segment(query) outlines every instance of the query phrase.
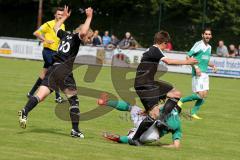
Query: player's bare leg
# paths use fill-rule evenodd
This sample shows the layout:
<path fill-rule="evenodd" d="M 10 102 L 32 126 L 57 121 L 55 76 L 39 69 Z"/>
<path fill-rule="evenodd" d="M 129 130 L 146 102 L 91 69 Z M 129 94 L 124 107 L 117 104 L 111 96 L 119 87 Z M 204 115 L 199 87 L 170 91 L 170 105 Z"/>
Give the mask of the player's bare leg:
<path fill-rule="evenodd" d="M 43 68 L 40 73 L 39 76 L 39 78 L 38 78 L 30 92 L 27 94 L 28 99 L 29 98 L 34 95 L 34 94 L 41 84 L 43 79 L 44 79 L 48 70 L 47 68 Z M 55 100 L 56 103 L 61 103 L 65 100 L 60 96 L 59 92 L 59 90 L 58 88 L 55 92 L 56 99 Z"/>

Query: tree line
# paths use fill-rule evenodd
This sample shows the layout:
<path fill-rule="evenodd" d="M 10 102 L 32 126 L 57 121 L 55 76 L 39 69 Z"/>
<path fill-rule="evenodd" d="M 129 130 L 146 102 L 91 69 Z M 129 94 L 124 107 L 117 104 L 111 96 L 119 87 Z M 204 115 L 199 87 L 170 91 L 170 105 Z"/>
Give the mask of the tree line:
<path fill-rule="evenodd" d="M 52 13 L 53 7 L 60 6 L 66 4 L 70 6 L 72 10 L 72 16 L 66 24 L 68 29 L 71 30 L 78 26 L 84 18 L 83 19 L 84 14 L 82 12 L 86 7 L 91 6 L 94 8 L 95 12 L 93 24 L 93 29 L 97 29 L 103 33 L 106 29 L 115 34 L 121 39 L 126 31 L 128 31 L 132 33 L 135 39 L 139 41 L 141 45 L 146 47 L 152 43 L 154 33 L 161 29 L 169 31 L 171 35 L 174 49 L 179 50 L 188 50 L 195 40 L 200 39 L 201 30 L 205 27 L 210 27 L 213 31 L 213 40 L 212 45 L 216 45 L 217 41 L 222 39 L 227 43 L 239 43 L 240 27 L 240 0 L 100 0 L 44 0 L 43 11 L 43 22 L 53 18 Z M 32 33 L 36 28 L 37 18 L 38 0 L 0 0 L 0 17 L 2 20 L 1 24 L 16 26 L 12 29 L 0 24 L 0 36 L 6 36 L 32 38 Z"/>

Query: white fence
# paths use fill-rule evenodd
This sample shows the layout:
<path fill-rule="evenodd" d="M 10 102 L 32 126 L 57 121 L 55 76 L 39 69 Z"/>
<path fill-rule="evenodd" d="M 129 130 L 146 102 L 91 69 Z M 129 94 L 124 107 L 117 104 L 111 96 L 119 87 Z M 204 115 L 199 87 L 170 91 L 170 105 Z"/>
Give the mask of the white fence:
<path fill-rule="evenodd" d="M 117 65 L 114 60 L 115 55 L 119 55 L 117 57 L 118 62 L 123 61 L 127 67 L 133 67 L 137 65 L 140 61 L 142 54 L 145 50 L 122 50 L 118 49 L 110 50 L 106 50 L 101 47 L 81 46 L 79 50 L 78 56 L 76 60 L 76 63 L 98 64 L 102 63 L 105 65 Z M 42 60 L 42 45 L 38 41 L 34 40 L 29 40 L 16 38 L 12 38 L 0 37 L 0 56 L 5 57 L 11 57 L 29 59 Z M 209 74 L 211 75 L 223 77 L 229 77 L 240 78 L 240 59 L 229 58 L 215 57 L 211 57 L 211 62 L 215 64 L 218 68 L 218 73 L 212 73 L 211 69 L 208 70 Z M 184 73 L 191 73 L 191 67 L 183 65 L 184 66 L 167 66 L 169 72 L 173 72 Z M 185 59 L 186 54 L 180 54 L 175 52 L 173 53 L 164 53 L 167 57 L 178 59 Z"/>

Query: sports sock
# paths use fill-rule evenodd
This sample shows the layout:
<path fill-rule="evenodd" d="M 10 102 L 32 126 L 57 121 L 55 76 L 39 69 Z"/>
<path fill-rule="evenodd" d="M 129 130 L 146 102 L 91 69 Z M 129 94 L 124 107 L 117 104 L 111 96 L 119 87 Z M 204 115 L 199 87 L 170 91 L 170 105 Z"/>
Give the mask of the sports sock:
<path fill-rule="evenodd" d="M 120 136 L 119 141 L 119 143 L 128 143 L 128 136 Z"/>
<path fill-rule="evenodd" d="M 55 96 L 57 100 L 60 96 L 59 88 L 58 87 L 55 91 Z"/>
<path fill-rule="evenodd" d="M 79 126 L 78 128 L 79 124 L 80 114 L 79 105 L 79 101 L 77 95 L 75 95 L 69 98 L 68 99 L 68 100 L 70 104 L 70 110 L 69 108 L 70 114 L 70 118 L 72 123 L 72 127 L 75 131 L 79 131 Z"/>
<path fill-rule="evenodd" d="M 193 93 L 192 95 L 181 98 L 180 101 L 183 103 L 187 102 L 201 99 L 201 97 L 198 97 L 200 96 L 196 93 Z"/>
<path fill-rule="evenodd" d="M 107 102 L 107 106 L 113 107 L 114 108 L 120 111 L 129 111 L 130 109 L 130 104 L 124 101 L 118 100 L 120 101 L 110 100 L 108 101 Z"/>
<path fill-rule="evenodd" d="M 169 99 L 165 102 L 165 103 L 163 107 L 163 109 L 159 118 L 159 120 L 164 121 L 165 121 L 167 117 L 175 107 L 178 109 L 180 108 L 177 106 L 177 104 L 179 99 L 177 98 L 171 98 Z M 181 112 L 180 109 L 179 112 Z"/>
<path fill-rule="evenodd" d="M 80 112 L 79 108 L 75 106 L 72 106 L 70 109 L 70 116 L 72 124 L 72 128 L 76 131 L 79 131 L 78 125 L 79 127 Z"/>
<path fill-rule="evenodd" d="M 31 96 L 28 101 L 23 110 L 24 110 L 24 115 L 27 116 L 30 111 L 39 103 L 39 98 L 36 96 Z"/>
<path fill-rule="evenodd" d="M 195 105 L 191 110 L 191 115 L 196 114 L 200 108 L 202 104 L 203 104 L 205 100 L 204 99 L 200 99 L 196 101 Z"/>
<path fill-rule="evenodd" d="M 35 92 L 41 84 L 42 80 L 39 76 L 39 78 L 37 80 L 29 93 L 30 95 L 34 95 Z"/>

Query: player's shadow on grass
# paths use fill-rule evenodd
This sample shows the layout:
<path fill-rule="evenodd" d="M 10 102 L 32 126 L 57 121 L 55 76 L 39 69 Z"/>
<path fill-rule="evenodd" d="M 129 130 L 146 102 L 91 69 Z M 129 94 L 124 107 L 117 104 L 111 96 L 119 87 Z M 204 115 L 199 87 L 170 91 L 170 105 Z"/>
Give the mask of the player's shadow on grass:
<path fill-rule="evenodd" d="M 17 134 L 21 134 L 34 133 L 43 133 L 59 135 L 64 136 L 68 136 L 69 138 L 69 134 L 64 131 L 60 129 L 46 128 L 37 128 L 31 127 L 31 129 L 27 129 L 23 131 L 17 132 Z"/>

